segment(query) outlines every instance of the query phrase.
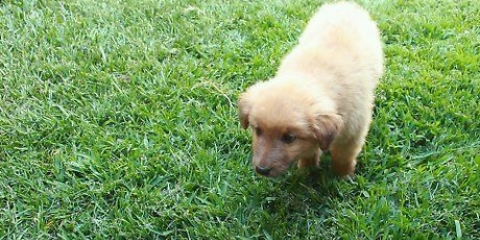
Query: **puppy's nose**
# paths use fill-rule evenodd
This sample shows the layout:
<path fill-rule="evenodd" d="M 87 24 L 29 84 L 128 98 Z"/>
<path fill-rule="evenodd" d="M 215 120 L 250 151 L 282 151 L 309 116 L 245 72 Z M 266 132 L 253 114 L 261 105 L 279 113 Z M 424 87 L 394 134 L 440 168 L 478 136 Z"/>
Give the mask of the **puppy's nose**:
<path fill-rule="evenodd" d="M 268 176 L 271 170 L 271 168 L 266 167 L 256 166 L 255 171 L 256 169 L 256 172 L 264 176 Z"/>

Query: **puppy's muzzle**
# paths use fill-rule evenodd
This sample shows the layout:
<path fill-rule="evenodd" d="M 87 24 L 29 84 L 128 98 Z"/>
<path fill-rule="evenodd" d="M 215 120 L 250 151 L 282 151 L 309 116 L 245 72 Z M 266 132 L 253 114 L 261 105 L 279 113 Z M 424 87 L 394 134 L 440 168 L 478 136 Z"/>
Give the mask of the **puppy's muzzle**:
<path fill-rule="evenodd" d="M 269 175 L 272 169 L 272 168 L 257 166 L 255 168 L 256 172 L 260 174 L 260 175 L 267 176 Z"/>

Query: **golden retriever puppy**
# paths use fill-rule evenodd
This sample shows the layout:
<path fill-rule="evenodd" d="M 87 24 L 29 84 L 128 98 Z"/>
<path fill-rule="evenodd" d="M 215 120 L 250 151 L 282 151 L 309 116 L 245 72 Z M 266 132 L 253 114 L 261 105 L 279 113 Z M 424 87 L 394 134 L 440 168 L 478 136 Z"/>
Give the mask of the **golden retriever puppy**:
<path fill-rule="evenodd" d="M 351 2 L 339 2 L 322 6 L 308 24 L 299 39 L 299 43 L 283 60 L 275 76 L 268 81 L 256 83 L 239 97 L 239 118 L 244 129 L 250 126 L 253 130 L 253 164 L 255 171 L 264 176 L 274 177 L 285 171 L 291 163 L 298 162 L 298 167 L 317 166 L 322 152 L 330 150 L 332 159 L 332 168 L 341 176 L 354 174 L 357 156 L 361 150 L 371 122 L 375 88 L 383 73 L 384 57 L 379 31 L 367 12 L 358 5 Z"/>

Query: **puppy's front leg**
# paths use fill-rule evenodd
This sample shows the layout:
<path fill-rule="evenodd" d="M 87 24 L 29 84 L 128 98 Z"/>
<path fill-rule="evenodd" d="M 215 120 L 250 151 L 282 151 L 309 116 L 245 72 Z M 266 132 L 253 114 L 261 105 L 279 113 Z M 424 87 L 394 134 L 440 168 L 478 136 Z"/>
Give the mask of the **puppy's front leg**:
<path fill-rule="evenodd" d="M 355 142 L 348 142 L 350 143 L 337 144 L 333 145 L 331 149 L 332 163 L 333 170 L 340 176 L 354 175 L 355 167 L 357 162 L 356 157 L 361 152 L 362 145 Z"/>
<path fill-rule="evenodd" d="M 316 149 L 312 155 L 307 157 L 301 158 L 297 163 L 298 168 L 303 169 L 301 168 L 313 167 L 317 167 L 319 166 L 319 162 L 320 156 L 321 154 L 319 149 Z"/>

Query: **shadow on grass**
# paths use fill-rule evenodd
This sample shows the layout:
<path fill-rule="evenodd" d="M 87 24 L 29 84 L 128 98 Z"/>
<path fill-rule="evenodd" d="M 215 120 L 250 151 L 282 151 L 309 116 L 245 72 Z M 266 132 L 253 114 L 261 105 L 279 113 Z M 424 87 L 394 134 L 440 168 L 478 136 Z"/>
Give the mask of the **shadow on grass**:
<path fill-rule="evenodd" d="M 338 184 L 341 180 L 333 173 L 330 164 L 330 159 L 324 157 L 320 164 L 320 168 L 315 168 L 300 170 L 295 167 L 290 169 L 285 175 L 277 179 L 264 179 L 258 181 L 269 181 L 263 190 L 263 199 L 260 206 L 266 211 L 272 214 L 284 213 L 286 215 L 298 212 L 298 213 L 308 211 L 313 209 L 316 211 L 322 209 L 327 208 L 333 200 L 339 197 Z"/>
<path fill-rule="evenodd" d="M 328 229 L 334 229 L 335 223 L 336 202 L 343 198 L 339 185 L 343 180 L 339 179 L 332 171 L 329 156 L 324 156 L 320 164 L 320 168 L 314 169 L 300 170 L 295 167 L 290 168 L 282 177 L 274 179 L 269 179 L 258 176 L 254 178 L 256 183 L 247 188 L 250 190 L 246 207 L 242 208 L 241 213 L 246 211 L 249 218 L 243 224 L 252 227 L 253 232 L 267 238 L 271 237 L 274 239 L 289 236 L 308 236 L 313 232 L 320 230 L 324 227 Z"/>

